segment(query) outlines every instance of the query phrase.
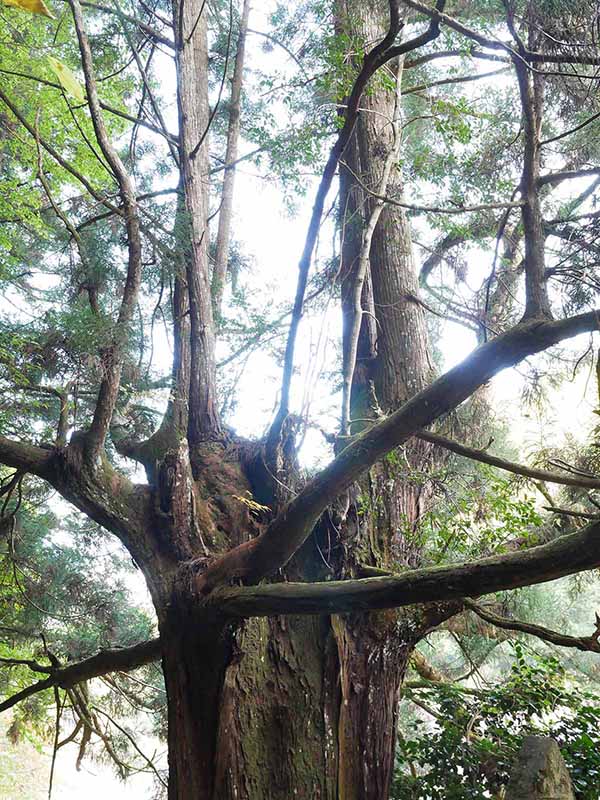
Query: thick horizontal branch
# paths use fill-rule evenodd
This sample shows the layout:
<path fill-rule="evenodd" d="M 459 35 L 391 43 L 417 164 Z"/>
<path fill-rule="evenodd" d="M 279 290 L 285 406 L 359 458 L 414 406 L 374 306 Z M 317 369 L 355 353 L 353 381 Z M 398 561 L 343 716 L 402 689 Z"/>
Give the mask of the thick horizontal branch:
<path fill-rule="evenodd" d="M 583 488 L 600 489 L 600 479 L 582 476 L 564 475 L 546 470 L 528 467 L 490 454 L 483 450 L 475 449 L 459 443 L 440 435 L 428 432 L 418 432 L 415 437 L 434 444 L 462 456 L 526 477 L 538 480 Z"/>
<path fill-rule="evenodd" d="M 594 523 L 572 534 L 560 537 L 550 543 L 503 555 L 498 555 L 475 561 L 414 570 L 395 576 L 315 583 L 284 583 L 246 587 L 217 589 L 202 602 L 204 607 L 218 608 L 223 613 L 236 617 L 269 616 L 275 614 L 305 614 L 314 615 L 366 611 L 473 597 L 549 581 L 586 570 L 600 567 L 600 523 Z"/>
<path fill-rule="evenodd" d="M 69 688 L 81 682 L 119 671 L 129 671 L 161 659 L 161 646 L 158 638 L 129 647 L 123 648 L 107 649 L 85 660 L 57 668 L 47 667 L 40 668 L 45 672 L 50 672 L 48 677 L 31 685 L 0 703 L 0 712 L 7 710 L 26 698 L 43 690 L 54 687 Z"/>
<path fill-rule="evenodd" d="M 497 615 L 476 603 L 467 599 L 464 605 L 487 622 L 497 627 L 534 636 L 555 645 L 574 648 L 584 651 L 600 653 L 600 618 L 596 615 L 596 629 L 592 635 L 585 637 L 579 637 L 562 634 L 542 626 L 511 619 Z"/>
<path fill-rule="evenodd" d="M 54 457 L 54 452 L 53 448 L 42 448 L 26 443 L 17 442 L 0 435 L 0 464 L 20 470 L 39 475 L 44 475 L 46 469 Z"/>
<path fill-rule="evenodd" d="M 600 167 L 596 167 L 592 168 L 586 168 L 575 170 L 568 170 L 555 172 L 540 176 L 538 180 L 538 185 L 554 185 L 566 180 L 568 180 L 596 176 L 600 174 Z"/>

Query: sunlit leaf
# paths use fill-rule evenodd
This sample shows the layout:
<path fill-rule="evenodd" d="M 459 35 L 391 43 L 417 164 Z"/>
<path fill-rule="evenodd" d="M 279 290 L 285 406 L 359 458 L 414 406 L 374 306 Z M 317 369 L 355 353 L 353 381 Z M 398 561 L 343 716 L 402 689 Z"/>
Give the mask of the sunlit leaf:
<path fill-rule="evenodd" d="M 11 6 L 33 13 L 41 14 L 54 20 L 55 17 L 43 1 L 44 0 L 3 0 L 5 5 Z"/>
<path fill-rule="evenodd" d="M 84 90 L 74 74 L 66 65 L 54 57 L 48 56 L 48 60 L 52 69 L 58 78 L 65 91 L 72 96 L 79 102 L 85 102 L 85 97 Z"/>

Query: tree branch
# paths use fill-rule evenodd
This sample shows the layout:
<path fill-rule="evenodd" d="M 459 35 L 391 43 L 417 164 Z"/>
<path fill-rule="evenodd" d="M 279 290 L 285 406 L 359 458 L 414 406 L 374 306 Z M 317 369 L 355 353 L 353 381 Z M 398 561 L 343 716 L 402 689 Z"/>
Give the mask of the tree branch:
<path fill-rule="evenodd" d="M 276 441 L 289 410 L 290 391 L 293 368 L 295 343 L 302 314 L 310 264 L 318 236 L 325 200 L 330 188 L 340 159 L 349 141 L 359 114 L 360 98 L 370 79 L 380 67 L 391 59 L 412 51 L 435 39 L 439 34 L 439 24 L 434 18 L 424 33 L 402 44 L 394 46 L 394 42 L 402 26 L 400 17 L 398 0 L 390 0 L 390 27 L 384 39 L 365 55 L 362 67 L 355 81 L 349 97 L 344 115 L 344 123 L 330 152 L 316 195 L 302 255 L 299 263 L 297 288 L 285 352 L 280 406 L 269 435 L 270 441 Z M 436 9 L 443 9 L 446 0 L 437 0 Z"/>
<path fill-rule="evenodd" d="M 54 456 L 54 449 L 41 448 L 31 444 L 18 442 L 0 435 L 0 463 L 13 468 L 41 476 L 45 476 L 48 467 Z"/>
<path fill-rule="evenodd" d="M 105 13 L 111 14 L 115 14 L 130 22 L 136 26 L 151 39 L 171 49 L 175 48 L 174 42 L 159 31 L 138 18 L 122 13 L 120 9 L 90 2 L 83 1 L 81 5 L 88 8 Z"/>
<path fill-rule="evenodd" d="M 464 605 L 485 621 L 499 628 L 528 634 L 558 646 L 575 648 L 583 651 L 600 653 L 600 617 L 596 614 L 596 629 L 592 635 L 585 637 L 577 637 L 559 633 L 550 629 L 541 626 L 507 618 L 497 615 L 474 602 L 467 599 Z"/>
<path fill-rule="evenodd" d="M 479 204 L 471 206 L 463 205 L 457 205 L 456 207 L 430 206 L 425 206 L 407 203 L 381 193 L 368 187 L 360 177 L 344 161 L 343 166 L 349 170 L 357 182 L 365 192 L 375 199 L 384 203 L 418 213 L 438 213 L 451 215 L 489 210 L 503 209 L 522 208 L 524 204 L 523 201 L 513 201 Z"/>
<path fill-rule="evenodd" d="M 550 304 L 547 292 L 545 273 L 545 236 L 539 192 L 539 179 L 541 150 L 539 140 L 542 115 L 542 88 L 539 75 L 535 83 L 524 59 L 525 49 L 512 24 L 512 20 L 509 13 L 509 25 L 515 37 L 519 51 L 512 56 L 518 83 L 522 109 L 524 138 L 523 164 L 520 191 L 523 202 L 521 212 L 524 234 L 525 258 L 525 289 L 526 295 L 525 318 L 551 317 Z"/>
<path fill-rule="evenodd" d="M 46 152 L 68 173 L 84 186 L 91 196 L 111 210 L 114 213 L 120 214 L 120 211 L 92 186 L 92 184 L 49 143 L 44 138 L 39 138 L 40 143 Z M 15 117 L 26 129 L 33 138 L 36 139 L 36 132 L 34 127 L 25 117 L 0 87 L 0 99 L 10 110 Z"/>
<path fill-rule="evenodd" d="M 97 90 L 91 50 L 84 25 L 80 0 L 69 0 L 78 39 L 91 118 L 98 143 L 118 183 L 127 233 L 128 263 L 126 279 L 112 344 L 101 353 L 105 374 L 101 384 L 88 439 L 88 455 L 93 461 L 104 444 L 118 395 L 122 366 L 122 352 L 127 336 L 127 329 L 133 314 L 141 280 L 141 259 L 142 253 L 140 225 L 134 184 L 109 138 L 103 118 Z"/>
<path fill-rule="evenodd" d="M 579 572 L 600 567 L 600 523 L 594 523 L 572 534 L 559 537 L 550 543 L 503 555 L 498 555 L 466 563 L 446 565 L 408 571 L 396 576 L 315 583 L 288 583 L 266 584 L 258 586 L 217 589 L 200 603 L 202 608 L 210 608 L 234 617 L 269 616 L 275 614 L 302 614 L 315 615 L 353 612 L 402 607 L 418 603 L 437 602 L 483 595 L 549 581 Z"/>
<path fill-rule="evenodd" d="M 450 28 L 483 46 L 487 48 L 508 52 L 512 56 L 518 54 L 509 43 L 490 38 L 469 27 L 438 9 L 433 9 L 416 0 L 403 0 L 405 5 L 426 15 L 439 23 L 443 23 Z M 577 64 L 595 66 L 600 64 L 600 56 L 593 57 L 563 54 L 550 54 L 535 52 L 523 47 L 521 54 L 523 62 Z"/>
<path fill-rule="evenodd" d="M 196 580 L 200 592 L 208 593 L 221 582 L 242 575 L 252 582 L 274 572 L 287 562 L 308 537 L 320 516 L 330 503 L 382 457 L 442 415 L 454 409 L 498 372 L 567 338 L 599 328 L 600 311 L 593 311 L 558 321 L 528 320 L 480 346 L 460 364 L 446 373 L 412 398 L 399 409 L 358 436 L 288 504 L 260 537 L 230 551 Z"/>
<path fill-rule="evenodd" d="M 246 39 L 250 9 L 250 0 L 244 0 L 240 23 L 230 97 L 225 162 L 227 166 L 223 180 L 219 218 L 211 289 L 215 312 L 220 315 L 229 258 L 235 179 L 235 165 L 238 160 L 238 150 L 240 134 L 241 108 Z"/>
<path fill-rule="evenodd" d="M 125 648 L 117 648 L 104 650 L 85 660 L 59 667 L 44 667 L 42 671 L 50 673 L 48 677 L 31 685 L 0 703 L 0 713 L 12 707 L 24 699 L 48 688 L 57 687 L 68 689 L 79 683 L 116 671 L 129 671 L 161 659 L 161 645 L 159 639 L 154 639 Z M 39 671 L 36 666 L 30 666 L 35 671 Z"/>
<path fill-rule="evenodd" d="M 576 170 L 569 170 L 559 171 L 540 176 L 538 179 L 538 185 L 554 185 L 566 180 L 596 176 L 600 174 L 600 167 L 595 167 L 593 168 L 587 168 Z"/>
<path fill-rule="evenodd" d="M 483 450 L 473 448 L 454 441 L 438 434 L 426 431 L 415 434 L 416 438 L 430 442 L 464 457 L 484 463 L 522 476 L 544 481 L 583 488 L 600 489 L 600 479 L 582 476 L 578 477 L 552 472 L 547 470 L 529 467 L 493 455 Z"/>

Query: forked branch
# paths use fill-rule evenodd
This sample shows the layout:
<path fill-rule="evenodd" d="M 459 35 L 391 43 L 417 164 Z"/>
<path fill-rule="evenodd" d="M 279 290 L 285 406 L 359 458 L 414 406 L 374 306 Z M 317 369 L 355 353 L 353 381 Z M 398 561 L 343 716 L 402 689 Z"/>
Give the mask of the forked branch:
<path fill-rule="evenodd" d="M 161 656 L 161 647 L 159 639 L 154 639 L 126 648 L 108 649 L 82 661 L 58 667 L 47 667 L 28 662 L 31 670 L 43 672 L 47 677 L 29 686 L 0 703 L 0 712 L 7 710 L 26 698 L 32 695 L 50 688 L 57 687 L 68 689 L 84 681 L 99 677 L 109 673 L 120 671 L 130 671 L 139 667 L 159 660 Z"/>

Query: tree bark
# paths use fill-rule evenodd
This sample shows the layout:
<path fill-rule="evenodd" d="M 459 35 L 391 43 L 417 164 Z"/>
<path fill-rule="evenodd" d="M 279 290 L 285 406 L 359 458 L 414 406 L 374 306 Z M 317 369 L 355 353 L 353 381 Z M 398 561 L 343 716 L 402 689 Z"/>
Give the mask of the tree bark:
<path fill-rule="evenodd" d="M 213 304 L 216 315 L 220 315 L 226 277 L 231 235 L 235 173 L 235 162 L 237 158 L 240 133 L 240 123 L 245 47 L 250 9 L 250 0 L 244 0 L 240 24 L 229 106 L 229 120 L 225 161 L 225 167 L 221 197 L 221 204 L 216 243 L 215 260 L 212 281 Z"/>
<path fill-rule="evenodd" d="M 181 173 L 187 216 L 180 233 L 185 254 L 187 291 L 188 295 L 190 327 L 190 376 L 188 438 L 192 447 L 221 430 L 216 395 L 215 334 L 211 301 L 208 256 L 209 233 L 208 224 L 208 130 L 210 122 L 208 95 L 208 51 L 205 6 L 200 0 L 185 2 L 174 0 L 173 13 L 176 31 L 176 58 L 178 82 L 177 90 L 179 113 Z"/>
<path fill-rule="evenodd" d="M 343 156 L 340 191 L 343 228 L 342 251 L 342 306 L 344 325 L 344 370 L 346 376 L 353 349 L 358 350 L 351 386 L 351 419 L 359 420 L 350 430 L 355 433 L 365 427 L 364 420 L 377 418 L 423 389 L 432 375 L 423 309 L 413 300 L 419 293 L 409 225 L 403 209 L 385 205 L 371 235 L 367 277 L 362 288 L 362 310 L 358 348 L 351 341 L 356 315 L 354 285 L 361 272 L 363 232 L 375 213 L 377 201 L 361 190 L 360 181 L 374 191 L 385 181 L 384 194 L 400 198 L 402 185 L 397 164 L 387 173 L 390 155 L 397 149 L 396 103 L 401 101 L 402 61 L 395 60 L 384 68 L 397 85 L 396 91 L 385 88 L 378 73 L 361 100 L 361 111 L 353 136 Z M 340 667 L 341 694 L 338 797 L 353 800 L 387 797 L 393 768 L 396 736 L 398 690 L 406 670 L 411 651 L 423 630 L 416 619 L 412 625 L 410 613 L 390 611 L 333 617 Z M 353 574 L 359 563 L 392 569 L 419 563 L 418 545 L 411 534 L 416 528 L 427 495 L 419 482 L 411 480 L 410 471 L 421 469 L 433 449 L 413 439 L 404 449 L 405 465 L 399 469 L 399 459 L 386 459 L 376 466 L 349 491 L 345 542 L 352 533 L 341 566 L 342 574 Z M 339 0 L 337 7 L 337 28 L 365 48 L 382 38 L 388 25 L 386 4 L 373 0 L 367 3 Z"/>

